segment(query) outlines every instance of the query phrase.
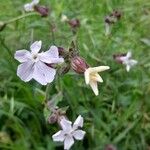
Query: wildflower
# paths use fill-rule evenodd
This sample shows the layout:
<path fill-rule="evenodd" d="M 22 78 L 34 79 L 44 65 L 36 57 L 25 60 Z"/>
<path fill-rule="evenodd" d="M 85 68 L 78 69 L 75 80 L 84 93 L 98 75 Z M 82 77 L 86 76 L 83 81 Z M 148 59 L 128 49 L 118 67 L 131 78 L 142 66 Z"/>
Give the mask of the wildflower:
<path fill-rule="evenodd" d="M 125 54 L 115 57 L 116 61 L 117 60 L 126 66 L 127 73 L 128 72 L 129 72 L 131 68 L 132 67 L 136 65 L 137 63 L 137 61 L 133 59 L 131 59 L 132 55 L 132 54 L 130 51 L 126 54 Z"/>
<path fill-rule="evenodd" d="M 61 17 L 61 22 L 65 22 L 69 21 L 68 17 L 66 15 L 62 14 Z"/>
<path fill-rule="evenodd" d="M 31 80 L 32 79 L 34 79 L 41 84 L 44 85 L 53 81 L 56 73 L 56 69 L 53 68 L 46 65 L 46 63 L 50 64 L 61 63 L 65 60 L 63 58 L 59 58 L 58 49 L 56 46 L 51 46 L 49 50 L 48 51 L 39 53 L 40 49 L 41 49 L 42 43 L 41 41 L 36 41 L 30 46 L 31 52 L 30 52 L 26 50 L 25 49 L 16 51 L 16 52 L 14 57 L 20 62 L 22 63 L 18 66 L 17 72 L 17 74 L 23 81 L 27 82 Z"/>
<path fill-rule="evenodd" d="M 52 136 L 53 140 L 53 141 L 60 142 L 64 142 L 64 148 L 65 150 L 69 150 L 74 143 L 74 139 L 78 140 L 82 140 L 83 139 L 86 132 L 82 130 L 81 130 L 77 128 L 83 127 L 83 116 L 82 118 L 80 114 L 77 119 L 75 121 L 73 125 L 72 126 L 72 122 L 68 120 L 63 117 L 60 122 L 60 123 L 62 130 L 59 131 Z"/>
<path fill-rule="evenodd" d="M 31 0 L 33 1 L 24 5 L 24 8 L 26 12 L 34 11 L 34 7 L 38 4 L 40 0 Z"/>
<path fill-rule="evenodd" d="M 78 56 L 76 56 L 72 58 L 71 61 L 71 66 L 74 71 L 80 74 L 84 73 L 87 68 L 89 67 L 87 63 L 86 63 L 84 59 Z"/>
<path fill-rule="evenodd" d="M 99 94 L 97 83 L 98 82 L 103 82 L 103 81 L 101 77 L 98 73 L 99 72 L 101 72 L 109 69 L 111 67 L 107 66 L 100 66 L 96 67 L 90 68 L 92 67 L 90 67 L 85 70 L 84 75 L 86 84 L 89 84 L 91 87 L 96 96 Z"/>

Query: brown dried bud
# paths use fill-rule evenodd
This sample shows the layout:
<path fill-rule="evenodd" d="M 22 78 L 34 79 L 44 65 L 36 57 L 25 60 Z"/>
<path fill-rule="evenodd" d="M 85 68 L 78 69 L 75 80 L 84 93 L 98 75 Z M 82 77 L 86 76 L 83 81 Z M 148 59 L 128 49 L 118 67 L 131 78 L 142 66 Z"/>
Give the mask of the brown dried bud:
<path fill-rule="evenodd" d="M 0 21 L 0 31 L 2 31 L 6 26 L 6 24 L 5 23 Z"/>
<path fill-rule="evenodd" d="M 84 73 L 87 68 L 89 67 L 87 63 L 86 63 L 84 59 L 78 56 L 76 56 L 72 58 L 71 61 L 71 67 L 75 72 L 80 74 Z"/>
<path fill-rule="evenodd" d="M 75 28 L 80 27 L 80 23 L 79 19 L 71 19 L 73 20 L 69 20 L 68 23 L 72 28 Z"/>
<path fill-rule="evenodd" d="M 34 8 L 36 12 L 37 11 L 42 17 L 47 17 L 49 12 L 49 9 L 48 8 L 44 6 L 40 6 L 36 5 Z"/>

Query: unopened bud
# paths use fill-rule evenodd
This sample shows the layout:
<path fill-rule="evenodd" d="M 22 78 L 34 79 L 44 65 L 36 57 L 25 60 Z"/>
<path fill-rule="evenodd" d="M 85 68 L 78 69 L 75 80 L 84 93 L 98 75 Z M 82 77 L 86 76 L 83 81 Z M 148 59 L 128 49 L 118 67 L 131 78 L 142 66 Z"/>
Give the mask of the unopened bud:
<path fill-rule="evenodd" d="M 75 28 L 80 27 L 80 21 L 77 19 L 71 19 L 73 20 L 69 20 L 68 23 L 72 28 Z"/>
<path fill-rule="evenodd" d="M 104 150 L 117 150 L 117 149 L 114 145 L 110 144 L 106 146 Z"/>
<path fill-rule="evenodd" d="M 36 12 L 37 11 L 42 17 L 47 17 L 49 12 L 49 9 L 48 8 L 44 6 L 40 6 L 36 5 L 34 8 Z"/>
<path fill-rule="evenodd" d="M 59 56 L 63 56 L 64 52 L 65 51 L 63 47 L 56 47 L 58 48 Z"/>
<path fill-rule="evenodd" d="M 59 72 L 58 70 L 59 75 L 63 75 L 67 73 L 68 71 L 69 73 L 70 68 L 70 64 L 68 63 L 69 64 L 64 64 L 59 70 Z"/>
<path fill-rule="evenodd" d="M 57 122 L 58 117 L 57 114 L 53 113 L 52 115 L 48 117 L 48 122 L 49 124 L 53 124 Z"/>
<path fill-rule="evenodd" d="M 117 60 L 117 62 L 122 64 L 123 63 L 121 57 L 123 57 L 127 55 L 125 54 L 114 54 L 113 57 L 116 62 Z"/>
<path fill-rule="evenodd" d="M 5 23 L 0 21 L 0 31 L 2 31 L 6 26 L 6 24 Z"/>
<path fill-rule="evenodd" d="M 72 58 L 71 61 L 71 67 L 75 72 L 80 74 L 84 73 L 87 68 L 89 67 L 87 63 L 86 63 L 84 59 L 78 56 L 76 56 Z"/>

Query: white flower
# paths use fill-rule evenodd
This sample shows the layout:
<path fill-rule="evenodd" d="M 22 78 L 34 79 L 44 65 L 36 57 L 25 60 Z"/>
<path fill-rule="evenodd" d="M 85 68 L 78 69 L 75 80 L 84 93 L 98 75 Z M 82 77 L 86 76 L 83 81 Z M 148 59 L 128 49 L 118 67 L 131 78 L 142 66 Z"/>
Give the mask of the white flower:
<path fill-rule="evenodd" d="M 86 69 L 84 73 L 85 81 L 87 85 L 88 83 L 91 87 L 96 96 L 99 94 L 97 83 L 98 82 L 103 82 L 102 78 L 101 77 L 98 73 L 99 72 L 101 72 L 109 69 L 111 67 L 107 66 L 97 66 L 99 67 L 95 67 L 91 68 L 91 67 Z"/>
<path fill-rule="evenodd" d="M 131 59 L 132 55 L 133 54 L 129 51 L 126 55 L 127 56 L 120 56 L 120 58 L 119 58 L 122 62 L 125 66 L 126 64 L 126 68 L 127 72 L 129 72 L 131 68 L 132 67 L 137 64 L 137 61 L 133 59 Z"/>
<path fill-rule="evenodd" d="M 26 12 L 34 11 L 34 7 L 38 4 L 40 0 L 31 0 L 33 1 L 24 5 L 24 8 Z"/>
<path fill-rule="evenodd" d="M 65 22 L 69 21 L 68 17 L 66 15 L 62 14 L 61 18 L 61 22 Z"/>
<path fill-rule="evenodd" d="M 65 150 L 69 150 L 74 143 L 74 139 L 78 140 L 82 140 L 83 139 L 86 132 L 77 128 L 82 127 L 83 127 L 83 116 L 82 118 L 80 114 L 77 119 L 75 121 L 72 127 L 72 122 L 65 119 L 66 118 L 61 119 L 60 124 L 62 128 L 63 129 L 53 135 L 53 137 L 52 135 L 53 141 L 60 142 L 64 142 L 64 148 Z"/>
<path fill-rule="evenodd" d="M 63 58 L 59 58 L 58 48 L 55 46 L 51 46 L 49 50 L 48 51 L 39 53 L 40 49 L 41 49 L 42 43 L 41 41 L 36 41 L 30 46 L 31 52 L 26 50 L 25 49 L 16 51 L 15 55 L 14 57 L 21 63 L 18 67 L 17 71 L 17 75 L 24 81 L 27 82 L 31 80 L 32 79 L 34 79 L 41 84 L 44 85 L 53 81 L 56 73 L 56 70 L 46 65 L 46 63 L 49 64 L 61 63 L 65 60 Z"/>

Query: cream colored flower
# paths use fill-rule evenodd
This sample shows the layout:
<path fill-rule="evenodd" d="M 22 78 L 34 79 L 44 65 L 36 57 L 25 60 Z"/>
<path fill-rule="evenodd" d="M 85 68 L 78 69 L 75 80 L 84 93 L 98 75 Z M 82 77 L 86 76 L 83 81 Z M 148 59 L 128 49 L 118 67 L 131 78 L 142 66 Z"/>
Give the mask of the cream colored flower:
<path fill-rule="evenodd" d="M 91 67 L 93 68 L 90 67 L 87 69 L 86 70 L 84 73 L 85 81 L 87 85 L 88 83 L 91 87 L 96 96 L 99 94 L 97 83 L 98 82 L 103 82 L 102 78 L 101 77 L 98 73 L 99 72 L 101 72 L 109 69 L 111 67 L 107 66 L 100 66 L 96 67 Z"/>

